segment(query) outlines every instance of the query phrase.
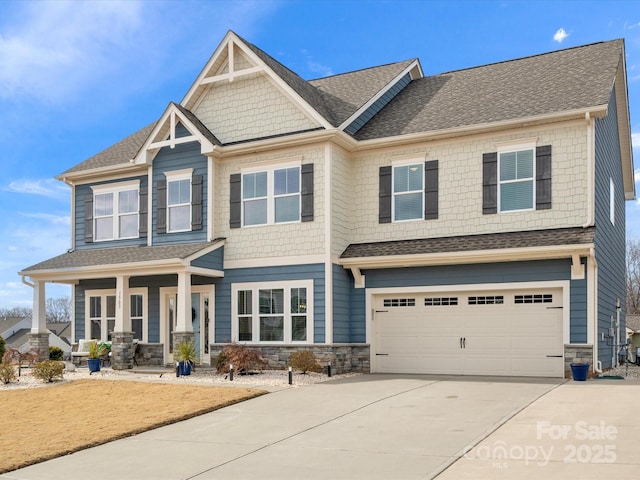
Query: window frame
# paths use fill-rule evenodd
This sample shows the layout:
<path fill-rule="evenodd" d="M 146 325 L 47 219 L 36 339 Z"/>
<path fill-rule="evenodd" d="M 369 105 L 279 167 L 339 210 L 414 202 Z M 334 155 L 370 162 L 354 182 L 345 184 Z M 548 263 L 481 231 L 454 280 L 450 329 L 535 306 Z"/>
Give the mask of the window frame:
<path fill-rule="evenodd" d="M 101 324 L 101 337 L 100 342 L 111 341 L 110 335 L 114 332 L 109 330 L 109 321 L 113 321 L 115 326 L 115 311 L 113 317 L 107 316 L 106 302 L 107 297 L 116 297 L 117 293 L 115 289 L 99 289 L 95 290 L 85 290 L 84 294 L 85 298 L 85 339 L 89 340 L 91 333 L 91 324 L 93 320 L 100 320 Z M 148 288 L 144 287 L 129 288 L 129 299 L 127 303 L 129 307 L 129 315 L 131 319 L 131 297 L 134 295 L 142 295 L 142 317 L 136 316 L 142 320 L 142 337 L 139 341 L 144 342 L 148 342 Z M 100 298 L 101 306 L 101 313 L 100 317 L 91 317 L 91 298 Z"/>
<path fill-rule="evenodd" d="M 392 223 L 400 223 L 424 220 L 425 212 L 425 161 L 421 158 L 412 158 L 400 161 L 393 162 L 391 166 L 391 196 L 392 202 L 391 206 L 392 212 Z M 421 174 L 421 186 L 419 190 L 413 190 L 401 192 L 395 192 L 396 184 L 396 168 L 412 167 L 410 166 L 417 166 Z M 418 193 L 420 194 L 420 215 L 414 218 L 401 219 L 397 219 L 396 210 L 396 200 L 397 196 L 414 195 Z"/>
<path fill-rule="evenodd" d="M 193 169 L 183 169 L 185 170 L 168 171 L 164 173 L 166 181 L 166 233 L 171 233 L 188 232 L 192 230 L 192 213 L 193 191 Z M 179 182 L 189 180 L 189 199 L 187 203 L 170 204 L 170 183 Z M 188 220 L 186 228 L 182 229 L 171 229 L 171 213 L 172 209 L 182 208 L 186 207 L 188 214 Z"/>
<path fill-rule="evenodd" d="M 241 188 L 240 198 L 241 202 L 241 226 L 244 228 L 258 227 L 268 225 L 280 225 L 298 223 L 302 221 L 302 161 L 294 161 L 275 164 L 267 166 L 263 165 L 245 168 L 241 169 L 241 178 L 240 182 Z M 275 172 L 292 168 L 296 168 L 298 177 L 298 191 L 293 193 L 275 194 Z M 245 198 L 245 176 L 260 173 L 266 173 L 267 177 L 267 191 L 266 196 L 259 197 Z M 276 200 L 282 198 L 291 198 L 296 196 L 298 207 L 297 216 L 296 220 L 276 221 Z M 246 224 L 245 215 L 245 206 L 247 202 L 257 201 L 266 199 L 267 207 L 266 221 L 262 223 Z"/>
<path fill-rule="evenodd" d="M 232 284 L 232 332 L 231 337 L 233 342 L 245 344 L 313 344 L 314 340 L 313 328 L 314 324 L 313 317 L 314 300 L 313 295 L 313 280 L 296 280 L 294 281 L 237 283 Z M 280 316 L 280 313 L 260 314 L 260 290 L 278 290 L 284 289 L 283 302 L 283 341 L 268 340 L 262 341 L 260 327 L 261 317 L 274 316 Z M 293 289 L 306 289 L 306 313 L 292 312 Z M 293 340 L 293 317 L 300 317 L 306 315 L 306 340 Z M 251 315 L 245 312 L 239 313 L 238 304 L 239 292 L 251 291 L 252 300 Z M 240 340 L 239 317 L 250 318 L 252 340 Z"/>
<path fill-rule="evenodd" d="M 529 142 L 527 143 L 512 144 L 504 146 L 498 146 L 497 151 L 497 209 L 498 213 L 515 213 L 536 210 L 536 180 L 537 176 L 536 167 L 536 152 L 537 142 Z M 532 176 L 524 178 L 517 178 L 513 180 L 502 180 L 501 176 L 502 156 L 507 154 L 524 152 L 531 151 L 531 168 Z M 511 209 L 505 210 L 502 204 L 502 185 L 521 183 L 531 183 L 532 196 L 531 194 L 531 205 L 526 208 Z"/>
<path fill-rule="evenodd" d="M 104 242 L 116 240 L 120 240 L 140 238 L 140 179 L 130 181 L 91 186 L 93 198 L 93 242 Z M 136 191 L 137 201 L 137 210 L 133 212 L 120 213 L 120 193 Z M 131 236 L 121 236 L 120 219 L 126 216 L 135 216 L 136 220 L 136 225 L 135 234 Z M 97 196 L 112 194 L 111 206 L 112 208 L 110 215 L 97 215 L 97 209 L 98 205 Z M 111 235 L 109 238 L 99 238 L 98 233 L 98 221 L 107 218 L 112 218 Z"/>

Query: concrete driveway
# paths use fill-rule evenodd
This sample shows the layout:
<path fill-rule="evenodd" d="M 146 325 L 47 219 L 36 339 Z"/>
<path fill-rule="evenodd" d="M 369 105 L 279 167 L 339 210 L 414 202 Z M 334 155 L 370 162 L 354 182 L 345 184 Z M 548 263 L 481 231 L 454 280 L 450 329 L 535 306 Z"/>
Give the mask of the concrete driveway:
<path fill-rule="evenodd" d="M 564 381 L 553 379 L 508 379 L 476 377 L 410 376 L 372 374 L 279 391 L 199 417 L 2 475 L 1 479 L 27 479 L 31 480 L 90 477 L 94 479 L 306 479 L 417 479 L 434 478 L 525 407 L 557 387 Z M 478 463 L 461 460 L 457 464 L 480 467 Z"/>

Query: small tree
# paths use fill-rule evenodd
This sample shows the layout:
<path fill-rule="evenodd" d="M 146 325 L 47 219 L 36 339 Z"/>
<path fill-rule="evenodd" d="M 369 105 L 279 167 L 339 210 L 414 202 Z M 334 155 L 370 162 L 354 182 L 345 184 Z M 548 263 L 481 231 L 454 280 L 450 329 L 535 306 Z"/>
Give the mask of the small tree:
<path fill-rule="evenodd" d="M 64 353 L 62 349 L 56 346 L 50 346 L 49 349 L 49 360 L 53 360 L 58 361 L 63 360 L 64 354 Z"/>
<path fill-rule="evenodd" d="M 36 378 L 41 380 L 47 383 L 53 382 L 55 378 L 63 379 L 63 373 L 65 366 L 64 362 L 49 360 L 47 360 L 36 364 L 33 366 L 33 370 L 32 375 Z"/>
<path fill-rule="evenodd" d="M 12 365 L 5 363 L 0 363 L 0 381 L 4 384 L 8 384 L 12 381 L 16 380 L 16 375 L 14 367 Z"/>
<path fill-rule="evenodd" d="M 255 369 L 261 370 L 267 364 L 257 351 L 244 345 L 232 344 L 224 347 L 223 351 L 219 354 L 216 363 L 218 373 L 223 373 L 228 371 L 232 364 L 235 371 L 242 374 L 249 373 L 250 370 Z"/>
<path fill-rule="evenodd" d="M 18 376 L 21 376 L 21 368 L 24 361 L 28 362 L 31 366 L 38 358 L 38 354 L 35 350 L 30 350 L 26 352 L 22 352 L 18 349 L 14 348 L 8 348 L 2 358 L 3 363 L 10 364 L 15 362 L 18 366 Z"/>

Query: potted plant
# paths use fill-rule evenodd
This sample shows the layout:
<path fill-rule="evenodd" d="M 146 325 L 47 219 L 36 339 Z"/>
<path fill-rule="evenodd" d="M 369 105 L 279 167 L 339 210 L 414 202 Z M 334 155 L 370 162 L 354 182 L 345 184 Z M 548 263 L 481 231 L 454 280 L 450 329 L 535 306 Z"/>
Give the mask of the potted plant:
<path fill-rule="evenodd" d="M 102 357 L 106 351 L 105 345 L 100 343 L 97 341 L 93 341 L 89 343 L 88 350 L 88 355 L 87 364 L 91 373 L 100 371 L 100 367 L 102 362 Z"/>
<path fill-rule="evenodd" d="M 176 359 L 179 363 L 179 369 L 180 375 L 190 375 L 192 367 L 194 368 L 197 357 L 197 353 L 195 345 L 193 341 L 181 341 L 176 347 L 176 351 L 175 355 Z"/>

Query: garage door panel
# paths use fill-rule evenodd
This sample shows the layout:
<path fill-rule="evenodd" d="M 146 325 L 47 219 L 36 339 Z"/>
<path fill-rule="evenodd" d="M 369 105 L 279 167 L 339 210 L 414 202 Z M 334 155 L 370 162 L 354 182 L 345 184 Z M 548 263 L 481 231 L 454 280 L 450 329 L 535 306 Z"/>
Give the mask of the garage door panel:
<path fill-rule="evenodd" d="M 552 358 L 563 353 L 563 314 L 561 289 L 524 290 L 453 292 L 434 294 L 403 293 L 401 298 L 412 298 L 413 306 L 383 308 L 381 296 L 376 297 L 378 310 L 374 318 L 374 352 L 387 354 L 375 359 L 375 371 L 390 372 L 489 375 L 563 376 L 563 358 Z"/>

